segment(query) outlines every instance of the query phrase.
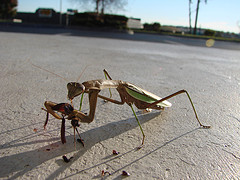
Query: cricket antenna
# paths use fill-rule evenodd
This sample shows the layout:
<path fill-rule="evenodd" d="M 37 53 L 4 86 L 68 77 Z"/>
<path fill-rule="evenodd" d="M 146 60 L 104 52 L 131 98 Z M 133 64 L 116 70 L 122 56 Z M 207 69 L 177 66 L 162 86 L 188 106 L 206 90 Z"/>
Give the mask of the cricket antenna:
<path fill-rule="evenodd" d="M 61 78 L 62 79 L 63 79 L 67 82 L 69 82 L 69 80 L 55 73 L 41 67 L 30 62 L 29 62 L 31 65 L 42 70 L 52 74 L 56 76 Z"/>
<path fill-rule="evenodd" d="M 88 67 L 91 65 L 86 65 L 82 72 L 81 73 L 78 77 L 76 82 L 78 82 L 83 74 L 87 68 Z"/>

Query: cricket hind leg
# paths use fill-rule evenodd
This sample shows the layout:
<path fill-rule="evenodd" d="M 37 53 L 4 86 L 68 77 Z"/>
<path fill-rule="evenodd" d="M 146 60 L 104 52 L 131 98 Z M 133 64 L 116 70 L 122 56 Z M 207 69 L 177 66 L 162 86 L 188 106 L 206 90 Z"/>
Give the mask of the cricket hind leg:
<path fill-rule="evenodd" d="M 78 120 L 72 120 L 71 123 L 74 129 L 74 143 L 76 147 L 76 143 L 75 132 L 76 131 L 80 139 L 79 138 L 79 142 L 84 146 L 84 141 L 81 137 L 79 132 L 77 128 L 78 127 L 80 126 Z"/>
<path fill-rule="evenodd" d="M 157 104 L 173 97 L 183 93 L 186 93 L 187 96 L 193 109 L 195 116 L 195 117 L 197 120 L 200 126 L 204 128 L 208 128 L 207 129 L 211 127 L 212 126 L 207 126 L 202 124 L 199 119 L 195 108 L 193 103 L 189 94 L 186 90 L 182 90 L 178 91 L 174 93 L 159 100 L 147 106 L 146 108 L 152 108 L 157 105 Z"/>
<path fill-rule="evenodd" d="M 62 121 L 61 130 L 61 141 L 63 144 L 66 143 L 65 130 L 65 119 L 66 118 L 62 117 Z"/>
<path fill-rule="evenodd" d="M 43 108 L 41 109 L 47 112 L 46 117 L 46 119 L 44 124 L 44 128 L 45 130 L 49 119 L 49 113 L 53 115 L 54 117 L 58 119 L 62 119 L 62 117 L 58 115 L 55 111 L 54 113 L 54 109 L 58 104 L 55 103 L 50 101 L 45 101 L 44 106 L 45 104 L 46 109 Z"/>
<path fill-rule="evenodd" d="M 48 122 L 49 118 L 49 113 L 47 111 L 46 118 L 44 125 L 44 129 L 46 129 L 46 126 Z"/>

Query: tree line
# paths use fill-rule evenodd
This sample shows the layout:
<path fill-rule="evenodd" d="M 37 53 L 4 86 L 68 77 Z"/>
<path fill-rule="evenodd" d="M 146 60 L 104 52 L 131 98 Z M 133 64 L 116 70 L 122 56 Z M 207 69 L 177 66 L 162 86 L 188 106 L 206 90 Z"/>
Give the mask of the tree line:
<path fill-rule="evenodd" d="M 119 9 L 123 9 L 126 4 L 127 4 L 127 0 L 74 0 L 72 1 L 78 2 L 80 6 L 86 6 L 91 5 L 95 7 L 96 8 L 94 8 L 97 15 L 100 14 L 104 14 L 106 9 L 110 9 L 114 10 Z M 0 18 L 3 19 L 7 19 L 11 18 L 15 16 L 17 11 L 16 8 L 18 4 L 18 1 L 16 0 L 0 0 Z M 193 0 L 189 0 L 189 25 L 190 33 L 196 34 L 197 32 L 197 25 L 199 10 L 201 0 L 197 0 L 196 14 L 195 17 L 195 23 L 193 31 L 192 32 L 191 19 L 191 13 L 192 15 L 191 5 L 193 2 Z M 207 0 L 203 0 L 205 1 L 206 4 L 207 2 Z"/>

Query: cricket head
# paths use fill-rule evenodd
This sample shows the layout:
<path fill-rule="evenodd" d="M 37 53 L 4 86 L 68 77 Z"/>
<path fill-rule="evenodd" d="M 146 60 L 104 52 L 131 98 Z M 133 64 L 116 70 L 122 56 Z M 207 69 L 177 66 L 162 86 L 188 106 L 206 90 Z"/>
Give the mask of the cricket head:
<path fill-rule="evenodd" d="M 73 106 L 67 103 L 65 103 L 64 108 L 64 112 L 67 116 L 68 115 L 72 113 L 74 109 Z"/>
<path fill-rule="evenodd" d="M 81 122 L 81 118 L 79 116 L 79 111 L 78 110 L 74 110 L 71 112 L 72 113 L 68 115 L 68 119 L 71 120 L 72 120 L 72 126 L 75 127 L 79 127 L 79 125 L 75 125 L 79 123 L 77 122 Z"/>
<path fill-rule="evenodd" d="M 75 82 L 71 82 L 67 84 L 68 94 L 68 98 L 71 100 L 75 97 L 80 95 L 81 94 L 85 91 L 85 86 L 79 83 Z"/>

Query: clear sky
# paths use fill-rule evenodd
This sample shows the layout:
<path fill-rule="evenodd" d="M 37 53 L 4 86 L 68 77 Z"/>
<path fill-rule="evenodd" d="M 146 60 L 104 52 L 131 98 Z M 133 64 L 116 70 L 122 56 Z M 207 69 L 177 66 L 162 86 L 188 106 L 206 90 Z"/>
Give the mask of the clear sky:
<path fill-rule="evenodd" d="M 127 0 L 128 2 L 124 9 L 125 10 L 112 10 L 111 14 L 112 13 L 124 15 L 128 17 L 141 18 L 142 23 L 148 22 L 149 23 L 154 22 L 158 22 L 163 25 L 172 25 L 189 26 L 189 0 Z M 207 4 L 205 4 L 205 0 L 201 0 L 199 14 L 198 23 L 198 27 L 204 28 L 208 28 L 225 31 L 239 33 L 240 31 L 240 0 L 208 0 Z M 18 0 L 18 5 L 17 10 L 23 12 L 35 12 L 36 9 L 40 7 L 45 8 L 52 8 L 56 11 L 60 11 L 60 2 L 62 1 L 62 12 L 66 12 L 67 9 L 78 9 L 78 12 L 93 11 L 95 7 L 84 7 L 76 2 L 78 0 Z M 192 6 L 191 4 L 192 14 L 192 26 L 194 26 L 196 10 L 196 4 L 197 0 L 192 0 Z"/>

